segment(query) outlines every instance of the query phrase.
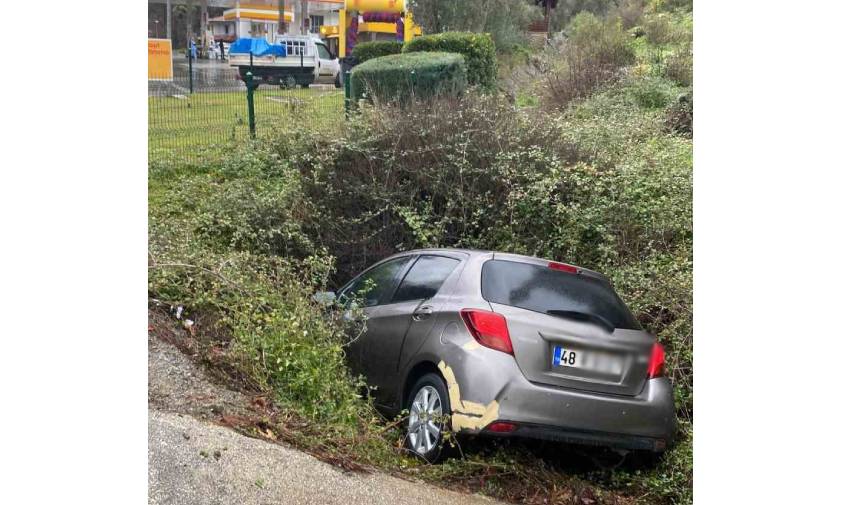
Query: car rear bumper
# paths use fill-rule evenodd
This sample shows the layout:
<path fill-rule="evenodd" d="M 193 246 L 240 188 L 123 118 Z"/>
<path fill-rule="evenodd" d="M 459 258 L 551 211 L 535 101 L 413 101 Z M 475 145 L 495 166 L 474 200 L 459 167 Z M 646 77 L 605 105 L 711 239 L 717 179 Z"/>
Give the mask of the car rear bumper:
<path fill-rule="evenodd" d="M 664 438 L 656 438 L 614 433 L 597 432 L 574 429 L 564 429 L 551 426 L 544 426 L 518 423 L 517 429 L 509 433 L 495 433 L 485 429 L 481 432 L 481 436 L 490 436 L 504 438 L 515 437 L 554 441 L 619 449 L 638 450 L 644 450 L 656 452 L 661 452 L 667 449 L 669 442 Z"/>
<path fill-rule="evenodd" d="M 514 381 L 508 385 L 499 403 L 499 419 L 516 423 L 519 427 L 512 435 L 525 437 L 571 441 L 635 449 L 663 450 L 674 441 L 676 422 L 671 384 L 666 377 L 648 380 L 640 395 L 625 396 L 586 392 L 536 384 L 523 380 Z"/>

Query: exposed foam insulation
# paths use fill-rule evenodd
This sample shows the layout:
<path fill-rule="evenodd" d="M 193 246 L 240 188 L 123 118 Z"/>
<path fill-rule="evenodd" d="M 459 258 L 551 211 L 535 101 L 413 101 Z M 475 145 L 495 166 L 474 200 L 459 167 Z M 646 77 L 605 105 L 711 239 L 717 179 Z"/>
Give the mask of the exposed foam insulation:
<path fill-rule="evenodd" d="M 498 419 L 499 405 L 496 399 L 486 405 L 476 402 L 462 400 L 458 383 L 451 367 L 442 360 L 437 364 L 448 385 L 449 398 L 452 411 L 452 428 L 454 432 L 464 429 L 472 429 L 479 430 Z"/>

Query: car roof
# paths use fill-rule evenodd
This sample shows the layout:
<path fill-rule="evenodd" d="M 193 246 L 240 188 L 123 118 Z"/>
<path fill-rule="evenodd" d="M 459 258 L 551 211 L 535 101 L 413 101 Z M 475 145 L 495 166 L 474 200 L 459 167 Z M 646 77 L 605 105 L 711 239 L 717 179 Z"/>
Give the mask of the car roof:
<path fill-rule="evenodd" d="M 493 259 L 521 262 L 535 264 L 541 264 L 554 261 L 549 259 L 513 253 L 476 249 L 452 248 L 421 248 L 402 252 L 392 256 L 429 253 L 437 252 L 464 253 L 468 255 L 492 255 Z M 575 266 L 582 271 L 601 277 L 606 278 L 605 274 L 571 263 L 567 263 Z"/>

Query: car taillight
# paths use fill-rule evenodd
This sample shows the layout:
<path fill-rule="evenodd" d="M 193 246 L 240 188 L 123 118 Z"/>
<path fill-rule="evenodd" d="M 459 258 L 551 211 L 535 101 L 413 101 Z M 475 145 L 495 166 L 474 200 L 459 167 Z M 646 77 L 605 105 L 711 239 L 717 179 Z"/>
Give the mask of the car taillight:
<path fill-rule="evenodd" d="M 654 378 L 663 376 L 665 363 L 665 354 L 663 346 L 659 343 L 655 343 L 652 348 L 648 369 L 648 378 Z"/>
<path fill-rule="evenodd" d="M 509 334 L 506 320 L 503 315 L 488 311 L 476 309 L 464 309 L 459 312 L 467 328 L 478 343 L 487 347 L 493 349 L 513 355 L 513 349 Z"/>
<path fill-rule="evenodd" d="M 508 422 L 497 421 L 490 424 L 486 429 L 491 432 L 498 433 L 509 433 L 514 431 L 518 428 L 515 424 Z"/>
<path fill-rule="evenodd" d="M 562 263 L 556 262 L 549 262 L 548 268 L 555 270 L 576 274 L 579 270 L 577 267 L 570 265 Z"/>

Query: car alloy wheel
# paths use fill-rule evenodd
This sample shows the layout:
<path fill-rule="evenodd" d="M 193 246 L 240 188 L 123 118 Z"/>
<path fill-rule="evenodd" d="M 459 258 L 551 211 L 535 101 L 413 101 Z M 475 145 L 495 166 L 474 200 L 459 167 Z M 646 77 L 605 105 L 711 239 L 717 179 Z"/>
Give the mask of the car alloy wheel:
<path fill-rule="evenodd" d="M 439 393 L 433 385 L 424 385 L 415 395 L 410 409 L 407 434 L 410 446 L 414 452 L 423 456 L 433 452 L 441 444 L 443 423 L 442 419 L 443 413 L 442 400 Z"/>

